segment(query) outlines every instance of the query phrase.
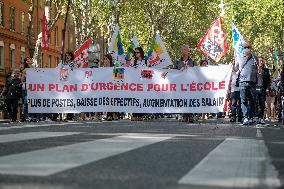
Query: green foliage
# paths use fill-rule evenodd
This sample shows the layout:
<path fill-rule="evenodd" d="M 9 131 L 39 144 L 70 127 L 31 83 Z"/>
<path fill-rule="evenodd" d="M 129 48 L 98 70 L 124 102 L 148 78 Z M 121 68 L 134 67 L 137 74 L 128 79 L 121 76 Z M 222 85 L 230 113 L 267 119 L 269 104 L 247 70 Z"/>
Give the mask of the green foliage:
<path fill-rule="evenodd" d="M 96 17 L 97 23 L 91 26 L 97 37 L 102 37 L 103 32 L 106 38 L 110 39 L 114 26 L 118 21 L 121 29 L 123 42 L 125 50 L 130 43 L 130 39 L 132 35 L 136 35 L 144 51 L 148 50 L 156 32 L 159 31 L 162 38 L 173 60 L 180 56 L 180 46 L 187 43 L 192 49 L 191 53 L 195 60 L 199 62 L 201 55 L 200 51 L 196 49 L 196 46 L 211 24 L 217 17 L 220 13 L 220 0 L 142 0 L 138 1 L 128 0 L 87 0 L 92 2 L 89 10 L 91 15 Z M 233 21 L 242 34 L 252 45 L 256 54 L 264 56 L 272 63 L 272 57 L 273 47 L 276 46 L 283 51 L 284 47 L 284 1 L 274 0 L 225 0 L 225 15 L 222 17 L 225 30 L 230 47 L 228 55 L 219 62 L 224 63 L 229 63 L 233 55 L 232 49 L 231 28 L 231 22 Z M 83 0 L 72 0 L 76 2 L 75 6 L 80 6 Z"/>

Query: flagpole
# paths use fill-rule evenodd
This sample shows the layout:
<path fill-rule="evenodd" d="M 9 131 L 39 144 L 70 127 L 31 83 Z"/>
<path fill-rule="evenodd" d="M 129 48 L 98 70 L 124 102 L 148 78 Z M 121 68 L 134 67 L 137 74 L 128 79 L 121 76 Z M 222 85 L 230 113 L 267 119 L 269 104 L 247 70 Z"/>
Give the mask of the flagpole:
<path fill-rule="evenodd" d="M 64 27 L 62 31 L 62 41 L 61 56 L 61 61 L 64 62 L 65 60 L 64 56 L 65 40 L 66 27 L 67 23 L 68 15 L 71 2 L 71 0 L 68 0 L 67 11 L 65 16 Z"/>

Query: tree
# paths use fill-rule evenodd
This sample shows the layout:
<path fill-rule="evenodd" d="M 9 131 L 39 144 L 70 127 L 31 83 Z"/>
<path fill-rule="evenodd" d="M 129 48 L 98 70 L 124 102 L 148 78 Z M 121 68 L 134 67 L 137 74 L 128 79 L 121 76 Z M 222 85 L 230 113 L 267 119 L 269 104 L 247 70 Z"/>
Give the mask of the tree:
<path fill-rule="evenodd" d="M 28 31 L 27 36 L 27 48 L 29 49 L 29 53 L 30 57 L 33 57 L 33 65 L 34 67 L 38 67 L 38 63 L 40 59 L 39 55 L 40 53 L 40 45 L 41 41 L 42 33 L 39 34 L 36 41 L 36 44 L 35 48 L 32 44 L 32 37 L 34 36 L 33 29 L 34 17 L 33 19 L 34 11 L 34 0 L 31 0 L 31 5 L 28 13 L 29 15 Z M 45 7 L 45 14 L 47 18 L 48 26 L 48 30 L 50 30 L 51 31 L 54 27 L 62 12 L 63 11 L 61 9 L 63 5 L 62 1 L 57 1 L 55 2 L 56 14 L 53 19 L 50 19 L 51 4 L 51 0 L 46 0 Z"/>
<path fill-rule="evenodd" d="M 187 43 L 191 48 L 191 54 L 195 60 L 199 60 L 201 56 L 201 52 L 195 48 L 196 46 L 211 24 L 220 15 L 220 0 L 142 0 L 138 2 L 131 0 L 72 0 L 75 2 L 71 8 L 71 13 L 75 23 L 76 35 L 76 42 L 78 47 L 86 38 L 93 37 L 101 37 L 110 39 L 115 25 L 119 23 L 122 35 L 123 43 L 126 47 L 129 43 L 132 35 L 137 36 L 140 44 L 146 52 L 157 32 L 158 30 L 172 58 L 180 57 L 180 46 Z M 223 6 L 224 14 L 222 17 L 225 30 L 229 44 L 232 44 L 231 34 L 231 21 L 233 21 L 246 39 L 252 43 L 255 52 L 262 55 L 268 59 L 271 57 L 271 51 L 274 44 L 279 48 L 283 50 L 284 11 L 284 2 L 277 0 L 227 0 Z M 232 47 L 225 59 L 221 59 L 221 63 L 226 63 L 230 62 L 233 55 Z"/>

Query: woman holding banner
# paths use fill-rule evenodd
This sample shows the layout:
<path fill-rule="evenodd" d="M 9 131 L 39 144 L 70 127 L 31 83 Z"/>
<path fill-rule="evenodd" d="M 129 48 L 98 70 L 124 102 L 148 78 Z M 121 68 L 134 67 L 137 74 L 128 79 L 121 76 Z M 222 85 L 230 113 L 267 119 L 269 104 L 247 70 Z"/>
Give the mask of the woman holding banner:
<path fill-rule="evenodd" d="M 108 54 L 104 55 L 102 62 L 102 66 L 105 67 L 112 67 L 114 66 L 114 62 L 112 57 L 111 54 Z M 106 119 L 108 121 L 117 120 L 118 118 L 117 113 L 115 112 L 107 112 L 106 115 L 107 116 Z M 97 115 L 100 114 L 99 112 Z"/>
<path fill-rule="evenodd" d="M 135 47 L 133 54 L 134 52 L 134 67 L 137 68 L 143 68 L 147 66 L 147 60 L 145 58 L 144 52 L 142 48 L 141 47 L 137 47 L 136 49 Z M 131 120 L 132 121 L 142 121 L 145 114 L 141 113 L 132 113 Z"/>
<path fill-rule="evenodd" d="M 143 49 L 141 47 L 137 47 L 136 49 L 135 47 L 133 54 L 134 52 L 134 67 L 137 68 L 142 68 L 147 66 L 147 60 L 145 59 L 145 55 Z"/>
<path fill-rule="evenodd" d="M 73 62 L 75 57 L 73 52 L 71 51 L 69 51 L 65 53 L 65 60 L 58 64 L 57 68 L 61 69 L 60 70 L 60 79 L 63 80 L 67 80 L 68 76 L 68 74 L 76 68 L 77 68 L 77 65 L 73 64 L 75 63 Z M 66 119 L 67 120 L 73 120 L 74 118 L 74 114 L 72 113 L 68 113 Z"/>

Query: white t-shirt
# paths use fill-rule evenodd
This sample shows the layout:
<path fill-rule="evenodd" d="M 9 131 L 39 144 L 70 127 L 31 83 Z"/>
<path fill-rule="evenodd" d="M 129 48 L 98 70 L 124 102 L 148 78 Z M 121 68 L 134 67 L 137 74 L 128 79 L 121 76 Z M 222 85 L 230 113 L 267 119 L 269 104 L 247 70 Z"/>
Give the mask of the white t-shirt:
<path fill-rule="evenodd" d="M 142 59 L 143 60 L 137 60 L 137 64 L 133 67 L 139 68 L 143 68 L 146 67 L 146 61 Z"/>

